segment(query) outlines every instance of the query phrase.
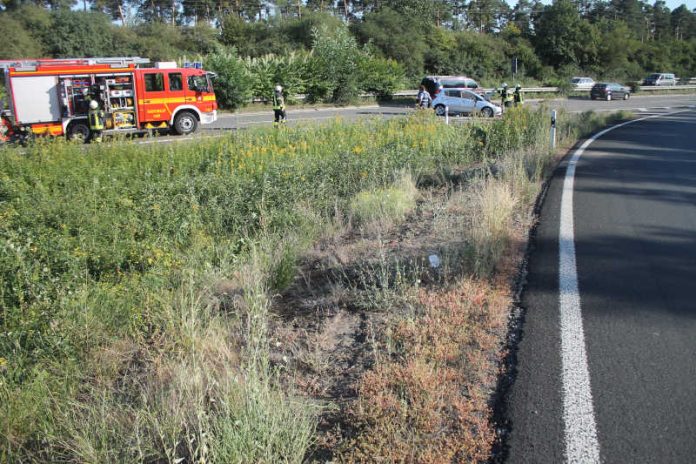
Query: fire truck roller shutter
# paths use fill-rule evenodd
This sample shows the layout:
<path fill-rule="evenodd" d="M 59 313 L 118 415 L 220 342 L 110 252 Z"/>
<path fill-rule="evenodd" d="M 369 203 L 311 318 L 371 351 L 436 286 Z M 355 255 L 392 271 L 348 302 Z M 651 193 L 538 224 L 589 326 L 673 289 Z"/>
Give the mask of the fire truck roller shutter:
<path fill-rule="evenodd" d="M 11 85 L 13 90 L 15 105 L 15 120 L 19 123 L 25 124 L 32 123 L 40 123 L 61 121 L 61 108 L 58 87 L 58 80 L 56 76 L 13 76 Z"/>

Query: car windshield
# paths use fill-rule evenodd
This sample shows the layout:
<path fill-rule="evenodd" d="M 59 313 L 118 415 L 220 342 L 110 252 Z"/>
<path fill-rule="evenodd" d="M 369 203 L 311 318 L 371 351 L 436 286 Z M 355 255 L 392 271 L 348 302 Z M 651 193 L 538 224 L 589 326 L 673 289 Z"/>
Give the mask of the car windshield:
<path fill-rule="evenodd" d="M 656 74 L 652 74 L 647 78 L 652 79 L 656 79 L 660 77 L 660 74 L 658 73 L 654 73 Z"/>
<path fill-rule="evenodd" d="M 473 92 L 466 91 L 462 92 L 462 98 L 473 99 L 479 101 L 483 98 Z"/>
<path fill-rule="evenodd" d="M 571 81 L 571 83 L 578 83 L 582 80 L 579 78 L 573 78 Z"/>

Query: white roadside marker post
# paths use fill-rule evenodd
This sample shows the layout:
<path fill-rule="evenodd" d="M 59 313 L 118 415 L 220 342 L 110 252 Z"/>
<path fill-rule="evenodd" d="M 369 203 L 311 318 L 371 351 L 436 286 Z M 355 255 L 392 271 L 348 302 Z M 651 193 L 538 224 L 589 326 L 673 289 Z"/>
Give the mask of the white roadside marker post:
<path fill-rule="evenodd" d="M 552 109 L 551 116 L 550 141 L 551 148 L 553 151 L 556 147 L 556 131 L 557 111 Z"/>
<path fill-rule="evenodd" d="M 448 106 L 445 106 L 445 121 L 446 125 L 449 125 L 449 110 Z"/>

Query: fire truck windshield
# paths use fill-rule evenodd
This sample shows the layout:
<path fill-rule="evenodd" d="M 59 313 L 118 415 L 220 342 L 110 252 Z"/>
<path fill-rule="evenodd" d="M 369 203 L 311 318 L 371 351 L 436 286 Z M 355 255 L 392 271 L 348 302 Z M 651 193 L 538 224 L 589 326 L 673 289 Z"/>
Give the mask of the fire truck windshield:
<path fill-rule="evenodd" d="M 197 75 L 188 77 L 188 85 L 189 89 L 198 92 L 210 92 L 210 88 L 208 80 L 205 75 Z"/>

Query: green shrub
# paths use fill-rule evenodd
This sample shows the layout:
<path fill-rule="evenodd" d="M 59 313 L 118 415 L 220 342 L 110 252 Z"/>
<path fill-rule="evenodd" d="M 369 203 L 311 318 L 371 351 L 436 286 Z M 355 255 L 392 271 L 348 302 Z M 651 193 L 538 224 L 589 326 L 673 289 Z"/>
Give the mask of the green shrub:
<path fill-rule="evenodd" d="M 361 90 L 374 93 L 381 98 L 390 98 L 394 93 L 402 87 L 405 79 L 405 71 L 403 67 L 394 60 L 375 57 L 366 53 L 359 62 L 359 80 Z"/>
<path fill-rule="evenodd" d="M 213 83 L 218 104 L 224 108 L 235 109 L 243 106 L 249 102 L 253 96 L 254 84 L 253 76 L 249 72 L 243 61 L 238 58 L 234 49 L 227 52 L 214 53 L 206 57 L 204 64 L 206 69 L 210 71 L 215 72 L 217 76 Z"/>
<path fill-rule="evenodd" d="M 355 40 L 346 27 L 342 26 L 333 30 L 323 27 L 313 30 L 313 50 L 310 82 L 308 86 L 308 92 L 311 100 L 324 100 L 336 103 L 347 103 L 357 99 L 359 92 L 358 67 L 361 53 Z"/>
<path fill-rule="evenodd" d="M 308 52 L 296 52 L 284 56 L 268 55 L 257 58 L 245 58 L 243 63 L 250 78 L 252 96 L 265 98 L 270 100 L 275 86 L 279 84 L 283 86 L 285 94 L 292 103 L 293 96 L 306 92 L 308 70 L 311 56 Z"/>
<path fill-rule="evenodd" d="M 637 93 L 641 91 L 641 81 L 630 81 L 625 85 L 628 85 L 630 88 L 632 93 Z"/>
<path fill-rule="evenodd" d="M 573 86 L 569 78 L 562 77 L 560 78 L 549 79 L 545 81 L 546 85 L 558 88 L 559 95 L 566 95 L 570 94 L 573 89 Z"/>

